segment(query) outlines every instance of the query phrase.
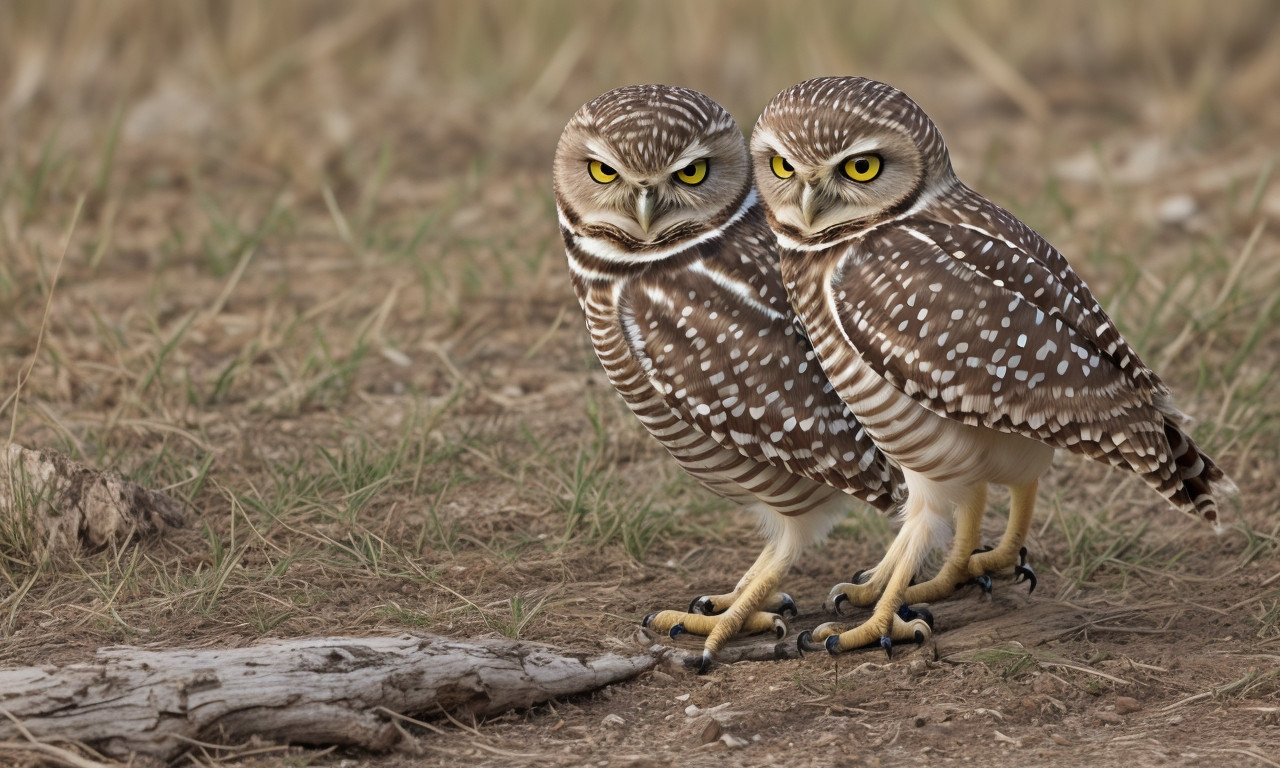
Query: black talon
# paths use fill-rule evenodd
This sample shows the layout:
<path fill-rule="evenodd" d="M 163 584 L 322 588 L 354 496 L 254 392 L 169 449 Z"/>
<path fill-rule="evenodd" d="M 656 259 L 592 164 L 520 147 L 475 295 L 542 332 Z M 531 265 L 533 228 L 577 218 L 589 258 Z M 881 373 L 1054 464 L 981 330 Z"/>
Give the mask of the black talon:
<path fill-rule="evenodd" d="M 985 595 L 990 595 L 992 591 L 992 581 L 989 575 L 983 575 L 975 578 L 974 581 L 982 590 Z"/>
<path fill-rule="evenodd" d="M 649 614 L 642 619 L 642 627 L 647 628 L 650 624 L 652 620 L 659 612 L 656 611 Z"/>
<path fill-rule="evenodd" d="M 1021 546 L 1019 553 L 1019 564 L 1026 566 L 1028 552 L 1027 547 Z"/>
<path fill-rule="evenodd" d="M 1024 580 L 1029 582 L 1028 594 L 1033 593 L 1037 584 L 1037 578 L 1035 573 L 1029 566 L 1023 565 L 1017 565 L 1014 569 L 1015 575 L 1015 584 Z"/>
<path fill-rule="evenodd" d="M 810 630 L 805 630 L 798 635 L 797 640 L 797 648 L 801 656 L 807 651 L 810 652 L 816 651 L 821 649 L 811 644 L 812 634 Z"/>
<path fill-rule="evenodd" d="M 898 609 L 898 616 L 905 622 L 909 622 L 918 619 L 923 619 L 932 631 L 934 623 L 934 619 L 933 615 L 929 609 L 923 606 L 918 609 L 913 609 L 905 603 Z"/>
<path fill-rule="evenodd" d="M 669 631 L 669 637 L 672 639 L 676 639 L 679 635 L 688 632 L 683 624 L 684 623 L 676 623 Z"/>
<path fill-rule="evenodd" d="M 696 663 L 696 674 L 703 675 L 709 671 L 712 661 L 712 655 L 709 649 L 704 649 L 701 659 Z"/>
<path fill-rule="evenodd" d="M 782 597 L 783 597 L 782 603 L 777 612 L 780 615 L 785 617 L 789 611 L 792 619 L 798 616 L 798 607 L 790 595 L 783 593 Z"/>
<path fill-rule="evenodd" d="M 713 615 L 716 613 L 714 604 L 708 596 L 701 596 L 691 601 L 688 612 L 692 614 Z"/>
<path fill-rule="evenodd" d="M 891 637 L 887 635 L 885 635 L 880 638 L 880 645 L 885 651 L 887 655 L 891 660 L 892 654 L 893 643 Z"/>
<path fill-rule="evenodd" d="M 839 652 L 839 635 L 831 635 L 826 640 L 824 644 L 825 648 L 830 655 L 837 655 Z"/>
<path fill-rule="evenodd" d="M 840 592 L 833 600 L 833 606 L 834 612 L 838 615 L 843 615 L 841 611 L 841 605 L 844 603 L 851 603 L 850 598 L 844 592 Z"/>
<path fill-rule="evenodd" d="M 854 573 L 850 580 L 850 583 L 856 585 L 860 585 L 866 582 L 864 582 L 859 580 L 863 575 L 866 571 L 866 569 L 861 569 Z"/>

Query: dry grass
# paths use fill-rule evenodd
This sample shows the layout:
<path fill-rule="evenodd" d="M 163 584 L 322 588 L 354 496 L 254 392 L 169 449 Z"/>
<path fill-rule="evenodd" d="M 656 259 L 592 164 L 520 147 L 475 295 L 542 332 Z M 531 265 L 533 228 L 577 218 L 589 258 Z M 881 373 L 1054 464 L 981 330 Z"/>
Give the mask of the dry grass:
<path fill-rule="evenodd" d="M 886 756 L 958 757 L 961 744 L 989 751 L 992 726 L 1024 748 L 1001 741 L 991 764 L 1008 765 L 1055 746 L 1051 730 L 1106 765 L 1251 748 L 1234 737 L 1275 745 L 1257 708 L 1276 707 L 1280 596 L 1277 569 L 1280 449 L 1280 227 L 1280 106 L 1280 13 L 1274 3 L 860 3 L 171 3 L 120 0 L 112 3 L 3 3 L 0 13 L 0 422 L 18 443 L 61 451 L 187 499 L 200 522 L 177 537 L 51 563 L 21 527 L 0 528 L 0 664 L 75 661 L 104 644 L 245 644 L 265 636 L 422 630 L 461 635 L 495 632 L 598 651 L 648 612 L 731 584 L 757 551 L 748 522 L 682 478 L 617 402 L 589 352 L 561 258 L 547 171 L 561 125 L 581 102 L 617 84 L 657 80 L 699 87 L 736 113 L 745 130 L 775 91 L 813 74 L 856 72 L 886 79 L 910 92 L 941 124 L 962 177 L 1023 217 L 1067 253 L 1147 359 L 1156 364 L 1244 494 L 1225 537 L 1178 518 L 1136 482 L 1065 456 L 1045 486 L 1032 544 L 1046 599 L 1072 600 L 1105 616 L 1108 604 L 1151 604 L 1138 635 L 1088 628 L 1049 652 L 1026 651 L 926 673 L 935 696 L 993 710 L 1045 695 L 1083 713 L 1077 718 L 1039 711 L 988 726 L 938 716 L 910 739 L 893 729 L 922 705 L 902 664 L 850 673 L 820 659 L 719 669 L 707 683 L 677 680 L 497 721 L 466 737 L 477 761 L 497 762 L 500 750 L 596 758 L 652 752 L 668 759 L 689 743 L 669 695 L 696 689 L 695 704 L 755 701 L 741 733 L 764 735 L 743 753 L 752 764 L 823 754 L 830 733 Z M 1140 674 L 1152 711 L 1196 694 L 1198 731 L 1153 714 L 1116 743 L 1096 740 L 1089 701 L 1117 684 L 1047 662 L 1095 667 L 1097 654 L 1165 670 Z M 790 585 L 803 606 L 875 556 L 890 534 L 881 520 L 853 518 Z M 615 709 L 632 724 L 626 732 L 599 725 Z M 419 746 L 430 754 L 448 741 L 423 731 Z M 878 713 L 851 720 L 839 706 Z M 817 720 L 810 690 L 824 692 Z"/>

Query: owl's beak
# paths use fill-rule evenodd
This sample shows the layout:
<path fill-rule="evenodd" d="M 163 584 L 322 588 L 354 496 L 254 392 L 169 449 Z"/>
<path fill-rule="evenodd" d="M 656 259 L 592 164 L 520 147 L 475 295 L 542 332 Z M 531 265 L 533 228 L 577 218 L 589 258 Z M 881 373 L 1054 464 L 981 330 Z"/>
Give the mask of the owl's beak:
<path fill-rule="evenodd" d="M 817 205 L 817 194 L 812 184 L 805 184 L 802 192 L 801 205 L 801 211 L 804 222 L 807 227 L 812 225 L 816 213 Z"/>
<path fill-rule="evenodd" d="M 654 210 L 654 198 L 650 196 L 650 189 L 642 189 L 637 197 L 635 214 L 637 222 L 645 235 L 649 234 L 652 217 Z"/>

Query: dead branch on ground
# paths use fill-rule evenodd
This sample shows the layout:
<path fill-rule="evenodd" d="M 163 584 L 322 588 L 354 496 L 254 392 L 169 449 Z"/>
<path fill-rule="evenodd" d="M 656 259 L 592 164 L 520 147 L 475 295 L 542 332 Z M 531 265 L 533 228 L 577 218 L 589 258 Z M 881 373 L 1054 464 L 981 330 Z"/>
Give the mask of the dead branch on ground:
<path fill-rule="evenodd" d="M 287 640 L 234 649 L 154 650 L 126 647 L 101 649 L 91 662 L 60 667 L 28 667 L 0 671 L 0 706 L 37 739 L 55 737 L 88 743 L 108 756 L 125 757 L 135 753 L 169 761 L 197 742 L 235 744 L 255 736 L 281 742 L 312 745 L 354 745 L 374 750 L 388 750 L 402 733 L 384 712 L 422 716 L 453 710 L 480 717 L 589 691 L 636 676 L 659 662 L 656 653 L 627 657 L 611 654 L 592 659 L 568 655 L 547 646 L 504 639 L 463 640 L 407 635 L 393 638 L 319 638 Z M 0 718 L 0 740 L 17 738 L 22 732 L 15 722 Z"/>

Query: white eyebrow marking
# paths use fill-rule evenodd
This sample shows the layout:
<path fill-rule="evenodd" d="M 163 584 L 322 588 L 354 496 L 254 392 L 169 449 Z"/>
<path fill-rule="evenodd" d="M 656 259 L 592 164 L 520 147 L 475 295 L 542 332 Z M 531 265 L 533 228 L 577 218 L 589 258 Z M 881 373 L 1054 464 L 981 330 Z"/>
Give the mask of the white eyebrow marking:
<path fill-rule="evenodd" d="M 758 298 L 750 291 L 749 287 L 717 270 L 709 269 L 704 262 L 698 261 L 689 265 L 690 270 L 706 275 L 718 285 L 733 293 L 754 309 L 776 321 L 785 321 L 787 317 L 760 302 Z"/>

